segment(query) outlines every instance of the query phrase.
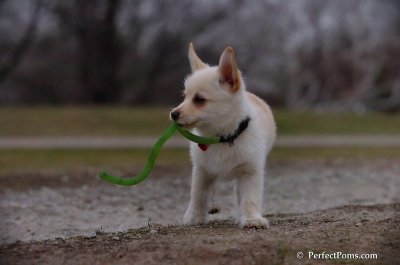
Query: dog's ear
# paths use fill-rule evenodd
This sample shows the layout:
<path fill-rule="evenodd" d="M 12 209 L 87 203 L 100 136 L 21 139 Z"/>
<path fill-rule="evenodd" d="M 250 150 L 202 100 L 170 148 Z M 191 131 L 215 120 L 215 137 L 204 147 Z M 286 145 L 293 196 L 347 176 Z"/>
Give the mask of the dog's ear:
<path fill-rule="evenodd" d="M 194 72 L 197 70 L 208 67 L 208 65 L 203 62 L 202 62 L 200 58 L 198 58 L 197 54 L 196 54 L 192 43 L 190 43 L 189 48 L 188 55 L 192 72 Z"/>
<path fill-rule="evenodd" d="M 240 83 L 239 70 L 238 70 L 234 51 L 231 47 L 227 47 L 222 54 L 220 58 L 218 69 L 219 76 L 220 80 L 219 79 L 220 82 L 229 84 L 231 90 L 234 92 L 238 91 L 240 87 Z"/>

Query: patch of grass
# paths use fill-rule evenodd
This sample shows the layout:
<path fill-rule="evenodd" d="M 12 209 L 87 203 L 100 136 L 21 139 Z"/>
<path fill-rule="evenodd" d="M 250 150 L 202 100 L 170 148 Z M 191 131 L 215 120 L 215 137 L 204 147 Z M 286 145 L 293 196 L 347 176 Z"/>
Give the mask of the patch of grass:
<path fill-rule="evenodd" d="M 168 118 L 169 109 L 158 107 L 135 108 L 110 106 L 104 107 L 93 106 L 81 107 L 45 107 L 0 107 L 0 136 L 54 136 L 71 135 L 88 136 L 94 135 L 101 136 L 112 136 L 159 135 L 166 129 L 170 122 Z M 277 123 L 279 135 L 320 134 L 400 134 L 400 115 L 387 115 L 375 113 L 369 113 L 365 115 L 359 115 L 352 113 L 331 113 L 297 112 L 282 110 L 273 110 Z"/>
<path fill-rule="evenodd" d="M 390 159 L 400 159 L 400 148 L 371 147 L 343 147 L 338 148 L 318 147 L 301 148 L 279 147 L 272 150 L 270 157 L 272 160 L 289 159 L 331 159 L 338 158 L 361 159 L 377 159 L 381 158 Z"/>
<path fill-rule="evenodd" d="M 56 150 L 0 150 L 0 175 L 4 175 L 12 173 L 39 172 L 47 171 L 64 172 L 84 171 L 97 172 L 104 170 L 110 170 L 115 168 L 128 170 L 135 169 L 139 170 L 145 166 L 150 151 L 142 149 L 96 150 Z M 188 151 L 183 149 L 166 149 L 161 151 L 155 165 L 157 166 L 181 164 L 189 162 L 189 158 Z"/>
<path fill-rule="evenodd" d="M 70 172 L 83 171 L 98 172 L 102 170 L 112 170 L 119 169 L 132 171 L 133 170 L 139 170 L 144 167 L 150 151 L 146 149 L 125 149 L 119 150 L 106 150 L 0 150 L 0 175 L 4 175 L 16 173 L 43 172 L 47 171 L 64 172 Z M 271 162 L 278 160 L 293 159 L 332 159 L 336 158 L 357 159 L 377 159 L 381 158 L 390 159 L 400 159 L 400 148 L 378 148 L 352 147 L 350 148 L 274 148 L 269 158 Z M 166 166 L 186 166 L 190 165 L 189 155 L 187 149 L 163 149 L 160 154 L 156 162 L 155 168 Z"/>
<path fill-rule="evenodd" d="M 0 118 L 1 122 L 0 131 L 0 136 L 59 136 L 66 135 L 89 136 L 93 135 L 104 136 L 113 136 L 120 135 L 124 136 L 139 135 L 158 135 L 166 129 L 170 122 L 168 118 L 168 108 L 142 108 L 114 107 L 9 107 L 2 107 L 0 110 Z"/>
<path fill-rule="evenodd" d="M 313 134 L 333 135 L 334 134 L 400 134 L 400 115 L 388 115 L 377 113 L 368 113 L 364 115 L 360 115 L 352 113 L 328 113 L 306 112 L 274 111 L 275 118 L 277 123 L 278 130 L 278 134 L 296 135 Z"/>

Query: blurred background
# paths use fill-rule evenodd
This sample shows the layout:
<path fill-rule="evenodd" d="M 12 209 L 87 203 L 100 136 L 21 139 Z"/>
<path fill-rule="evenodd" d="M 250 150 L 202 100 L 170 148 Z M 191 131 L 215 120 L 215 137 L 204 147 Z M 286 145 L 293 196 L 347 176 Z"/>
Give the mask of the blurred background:
<path fill-rule="evenodd" d="M 291 109 L 318 109 L 356 111 L 374 110 L 387 112 L 400 111 L 400 2 L 396 0 L 281 1 L 271 0 L 228 1 L 152 0 L 0 0 L 0 104 L 84 104 L 173 105 L 179 101 L 184 77 L 190 72 L 187 57 L 188 42 L 193 42 L 200 57 L 210 64 L 217 64 L 220 54 L 226 46 L 231 45 L 236 50 L 239 66 L 244 73 L 249 89 L 262 97 L 274 106 Z"/>

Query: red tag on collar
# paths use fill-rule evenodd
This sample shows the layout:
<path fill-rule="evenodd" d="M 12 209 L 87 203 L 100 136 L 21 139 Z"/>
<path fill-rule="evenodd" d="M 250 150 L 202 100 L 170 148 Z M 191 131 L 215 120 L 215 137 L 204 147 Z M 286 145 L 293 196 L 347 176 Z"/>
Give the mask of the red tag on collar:
<path fill-rule="evenodd" d="M 203 151 L 206 151 L 208 149 L 209 145 L 205 144 L 198 144 L 199 148 Z"/>

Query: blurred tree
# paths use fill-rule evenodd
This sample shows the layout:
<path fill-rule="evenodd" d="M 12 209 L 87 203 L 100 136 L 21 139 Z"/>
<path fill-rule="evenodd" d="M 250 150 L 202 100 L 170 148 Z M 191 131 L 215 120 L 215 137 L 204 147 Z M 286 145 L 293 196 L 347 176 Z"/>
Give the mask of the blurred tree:
<path fill-rule="evenodd" d="M 125 102 L 141 104 L 162 104 L 179 101 L 182 89 L 184 76 L 188 74 L 190 69 L 187 57 L 188 44 L 196 38 L 199 34 L 204 33 L 210 28 L 227 17 L 231 9 L 240 8 L 240 1 L 235 1 L 228 5 L 215 4 L 211 10 L 209 4 L 199 3 L 195 4 L 190 0 L 166 0 L 162 1 L 152 0 L 145 1 L 127 1 L 129 27 L 128 38 L 130 52 L 134 54 L 126 57 L 128 65 L 125 74 L 131 78 L 127 85 Z M 195 47 L 201 51 L 201 47 Z"/>
<path fill-rule="evenodd" d="M 187 60 L 187 46 L 192 40 L 201 58 L 212 65 L 217 64 L 219 55 L 226 46 L 232 46 L 236 51 L 240 68 L 244 73 L 248 89 L 260 95 L 270 103 L 292 108 L 366 111 L 370 109 L 385 111 L 400 110 L 400 27 L 400 0 L 369 1 L 353 0 L 322 1 L 318 0 L 291 1 L 287 0 L 218 0 L 214 1 L 168 0 L 79 0 L 40 0 L 45 2 L 37 28 L 37 37 L 29 52 L 15 60 L 8 60 L 12 51 L 18 51 L 19 42 L 29 26 L 33 14 L 29 4 L 31 0 L 0 0 L 0 4 L 6 2 L 10 13 L 6 19 L 7 12 L 0 12 L 0 65 L 5 66 L 11 61 L 18 62 L 7 75 L 7 79 L 0 88 L 0 102 L 43 103 L 100 103 L 119 102 L 131 104 L 173 104 L 180 100 L 179 96 L 184 78 L 190 71 Z"/>
<path fill-rule="evenodd" d="M 10 47 L 9 51 L 4 53 L 6 57 L 1 61 L 0 68 L 0 86 L 20 63 L 28 51 L 33 42 L 34 41 L 42 3 L 42 0 L 37 0 L 32 4 L 34 5 L 32 13 L 26 29 L 19 41 Z M 5 5 L 6 0 L 0 0 L 0 9 Z"/>
<path fill-rule="evenodd" d="M 120 91 L 117 75 L 121 57 L 121 53 L 116 22 L 120 8 L 121 0 L 76 0 L 70 1 L 66 0 L 48 1 L 46 6 L 53 12 L 54 12 L 62 25 L 61 26 L 67 28 L 78 43 L 79 61 L 78 73 L 81 87 L 80 101 L 84 102 L 105 103 L 115 102 L 119 99 Z"/>

